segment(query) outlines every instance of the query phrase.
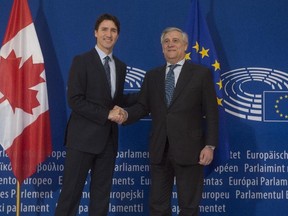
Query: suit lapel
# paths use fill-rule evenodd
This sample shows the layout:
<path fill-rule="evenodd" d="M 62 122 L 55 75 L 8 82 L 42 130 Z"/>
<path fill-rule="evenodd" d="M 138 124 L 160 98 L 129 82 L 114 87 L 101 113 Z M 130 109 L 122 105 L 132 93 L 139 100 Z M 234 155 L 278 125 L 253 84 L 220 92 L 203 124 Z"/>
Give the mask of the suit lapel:
<path fill-rule="evenodd" d="M 193 74 L 192 70 L 188 69 L 190 68 L 188 63 L 186 61 L 183 66 L 177 82 L 176 86 L 174 90 L 173 96 L 170 107 L 173 103 L 181 93 L 182 91 L 190 81 L 192 79 L 193 75 Z"/>
<path fill-rule="evenodd" d="M 115 88 L 115 92 L 114 97 L 116 97 L 118 93 L 119 89 L 120 76 L 121 77 L 122 77 L 122 73 L 121 75 L 122 71 L 120 69 L 120 65 L 118 60 L 113 55 L 113 57 L 115 64 L 115 71 L 116 75 L 115 73 L 116 79 Z"/>
<path fill-rule="evenodd" d="M 164 104 L 166 105 L 165 87 L 165 77 L 166 65 L 162 67 L 161 67 L 157 73 L 156 74 L 156 79 L 154 79 L 155 85 L 156 87 L 157 85 L 158 90 L 160 93 L 160 95 Z"/>
<path fill-rule="evenodd" d="M 111 99 L 112 98 L 111 95 L 111 89 L 110 89 L 106 75 L 106 73 L 101 59 L 99 55 L 96 50 L 97 49 L 93 49 L 93 54 L 94 58 L 93 58 L 95 61 L 96 69 L 97 67 L 96 72 L 99 71 L 99 73 L 102 79 L 105 84 L 106 91 L 108 95 L 109 95 Z M 94 67 L 95 67 L 95 66 L 92 66 Z"/>

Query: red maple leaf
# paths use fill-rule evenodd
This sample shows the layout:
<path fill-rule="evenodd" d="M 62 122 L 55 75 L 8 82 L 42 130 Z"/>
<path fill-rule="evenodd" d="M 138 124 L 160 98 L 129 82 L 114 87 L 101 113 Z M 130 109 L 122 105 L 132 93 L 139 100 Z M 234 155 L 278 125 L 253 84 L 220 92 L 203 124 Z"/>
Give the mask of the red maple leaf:
<path fill-rule="evenodd" d="M 28 113 L 32 114 L 32 109 L 40 105 L 40 104 L 36 97 L 39 92 L 30 88 L 40 83 L 45 82 L 45 80 L 39 76 L 44 70 L 44 63 L 37 64 L 33 64 L 31 55 L 24 64 L 19 68 L 21 57 L 16 57 L 14 50 L 13 49 L 6 59 L 0 56 L 0 91 L 4 96 L 0 100 L 0 104 L 7 99 L 9 102 L 14 112 L 17 107 Z"/>

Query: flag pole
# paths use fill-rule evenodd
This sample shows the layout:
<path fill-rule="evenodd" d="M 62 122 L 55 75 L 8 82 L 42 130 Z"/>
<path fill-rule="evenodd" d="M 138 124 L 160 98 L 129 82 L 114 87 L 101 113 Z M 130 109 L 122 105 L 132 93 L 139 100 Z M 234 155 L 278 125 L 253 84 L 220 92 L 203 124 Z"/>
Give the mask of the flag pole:
<path fill-rule="evenodd" d="M 20 201 L 21 197 L 20 192 L 21 189 L 19 181 L 17 181 L 17 188 L 16 195 L 17 193 L 16 198 L 16 216 L 20 216 Z"/>

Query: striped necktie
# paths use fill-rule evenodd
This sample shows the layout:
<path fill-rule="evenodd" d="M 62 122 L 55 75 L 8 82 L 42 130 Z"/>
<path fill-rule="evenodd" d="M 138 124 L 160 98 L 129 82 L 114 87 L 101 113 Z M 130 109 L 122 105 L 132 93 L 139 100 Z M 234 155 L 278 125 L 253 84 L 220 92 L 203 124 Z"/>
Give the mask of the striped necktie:
<path fill-rule="evenodd" d="M 170 68 L 167 74 L 165 84 L 166 101 L 166 102 L 168 108 L 170 104 L 172 99 L 175 86 L 175 84 L 174 69 L 178 66 L 176 63 L 175 65 L 171 65 L 169 66 Z"/>
<path fill-rule="evenodd" d="M 111 81 L 110 68 L 109 64 L 110 58 L 111 57 L 107 56 L 104 58 L 104 67 L 107 79 L 110 89 L 111 92 Z"/>

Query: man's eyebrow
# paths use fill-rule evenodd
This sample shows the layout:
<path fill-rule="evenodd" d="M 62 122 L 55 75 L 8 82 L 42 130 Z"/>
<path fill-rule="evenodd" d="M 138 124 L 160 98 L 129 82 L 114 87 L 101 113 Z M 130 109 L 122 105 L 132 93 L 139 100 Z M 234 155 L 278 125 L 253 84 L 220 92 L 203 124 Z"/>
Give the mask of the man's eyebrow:
<path fill-rule="evenodd" d="M 109 28 L 109 27 L 103 26 L 99 28 L 102 29 L 109 29 Z M 111 28 L 110 29 L 114 31 L 118 31 L 116 30 L 118 29 L 113 27 Z"/>

